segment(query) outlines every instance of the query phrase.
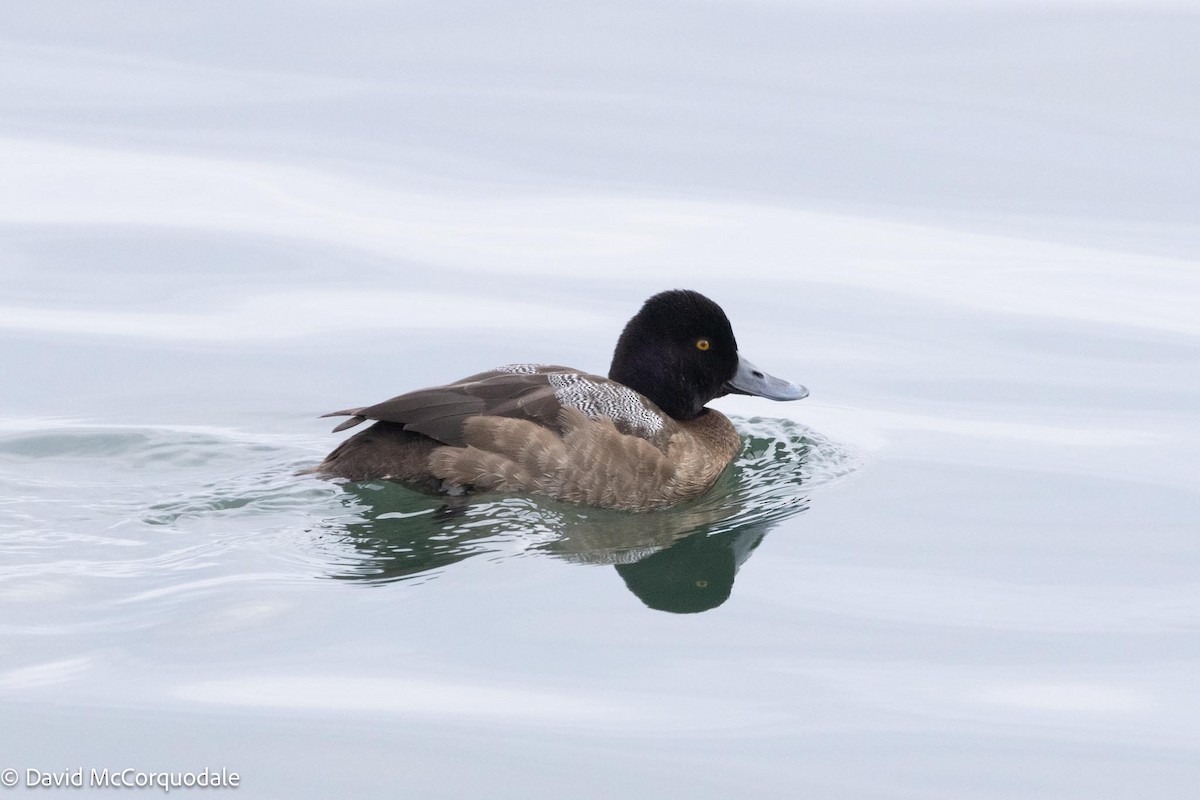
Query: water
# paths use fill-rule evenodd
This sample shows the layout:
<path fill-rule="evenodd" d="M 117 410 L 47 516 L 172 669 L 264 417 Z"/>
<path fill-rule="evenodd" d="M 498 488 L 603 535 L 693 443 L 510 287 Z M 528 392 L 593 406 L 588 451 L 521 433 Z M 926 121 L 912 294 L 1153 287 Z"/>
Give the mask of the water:
<path fill-rule="evenodd" d="M 717 3 L 596 8 L 309 6 L 146 9 L 4 8 L 0 58 L 0 656 L 0 768 L 37 769 L 237 770 L 243 783 L 220 796 L 629 797 L 1186 798 L 1200 779 L 1197 543 L 1200 374 L 1195 13 L 1183 7 L 943 8 Z M 646 296 L 668 287 L 697 288 L 723 304 L 750 360 L 813 391 L 798 404 L 732 396 L 715 402 L 744 432 L 745 450 L 712 494 L 675 510 L 632 516 L 525 498 L 485 497 L 454 507 L 379 482 L 348 487 L 298 474 L 341 440 L 318 415 L 515 361 L 562 363 L 604 373 L 618 331 Z"/>

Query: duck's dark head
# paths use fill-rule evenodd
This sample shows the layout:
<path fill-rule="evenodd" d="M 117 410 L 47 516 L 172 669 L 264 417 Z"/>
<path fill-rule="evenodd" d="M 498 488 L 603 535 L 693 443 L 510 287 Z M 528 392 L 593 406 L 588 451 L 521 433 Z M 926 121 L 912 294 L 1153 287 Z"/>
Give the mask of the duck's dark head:
<path fill-rule="evenodd" d="M 807 396 L 807 389 L 768 375 L 740 356 L 730 322 L 719 305 L 695 291 L 672 290 L 653 295 L 627 324 L 617 343 L 608 377 L 633 389 L 651 400 L 674 419 L 685 420 L 697 416 L 711 399 L 731 393 L 751 394 L 777 400 L 795 400 Z"/>

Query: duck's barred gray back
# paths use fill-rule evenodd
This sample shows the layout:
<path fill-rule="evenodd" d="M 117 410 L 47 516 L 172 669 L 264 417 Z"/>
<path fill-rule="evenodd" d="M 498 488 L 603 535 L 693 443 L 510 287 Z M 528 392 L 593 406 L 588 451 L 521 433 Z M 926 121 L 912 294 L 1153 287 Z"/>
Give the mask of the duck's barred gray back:
<path fill-rule="evenodd" d="M 534 374 L 540 371 L 544 365 L 531 363 L 518 363 L 514 364 L 510 364 L 498 367 L 495 371 L 514 374 Z"/>
<path fill-rule="evenodd" d="M 589 380 L 586 376 L 572 373 L 549 373 L 547 377 L 550 384 L 555 390 L 555 396 L 562 405 L 578 409 L 593 419 L 602 416 L 641 432 L 648 438 L 663 429 L 662 417 L 648 408 L 639 394 L 628 388 L 612 382 L 600 382 Z"/>

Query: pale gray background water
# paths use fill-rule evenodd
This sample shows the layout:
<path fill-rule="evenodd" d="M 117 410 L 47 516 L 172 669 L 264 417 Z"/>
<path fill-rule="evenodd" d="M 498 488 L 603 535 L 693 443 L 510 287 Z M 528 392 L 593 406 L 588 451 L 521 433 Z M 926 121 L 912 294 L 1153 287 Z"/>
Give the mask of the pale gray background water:
<path fill-rule="evenodd" d="M 1200 784 L 1197 406 L 1200 401 L 1200 103 L 1200 15 L 1191 3 L 710 3 L 8 3 L 0 16 L 0 769 L 106 769 L 239 771 L 243 797 L 598 797 L 1189 798 Z M 461 519 L 433 520 L 433 505 L 387 489 L 355 492 L 292 475 L 338 441 L 315 415 L 521 359 L 604 370 L 617 332 L 647 294 L 677 285 L 702 290 L 724 305 L 751 360 L 813 390 L 800 404 L 735 398 L 718 401 L 757 442 L 710 504 L 648 524 L 523 501 L 483 504 Z M 686 616 L 648 608 L 611 564 L 645 556 L 691 525 L 741 567 L 727 601 Z"/>

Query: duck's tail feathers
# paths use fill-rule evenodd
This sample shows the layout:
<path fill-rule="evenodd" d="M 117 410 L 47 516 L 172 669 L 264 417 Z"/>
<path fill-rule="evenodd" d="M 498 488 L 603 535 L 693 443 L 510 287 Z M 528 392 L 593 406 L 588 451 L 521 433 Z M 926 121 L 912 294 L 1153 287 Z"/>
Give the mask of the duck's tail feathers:
<path fill-rule="evenodd" d="M 332 432 L 339 432 L 356 426 L 369 419 L 360 413 L 364 409 L 360 408 L 356 408 L 332 412 L 321 415 L 322 418 L 341 416 L 348 416 L 351 418 L 344 421 L 334 428 Z"/>

